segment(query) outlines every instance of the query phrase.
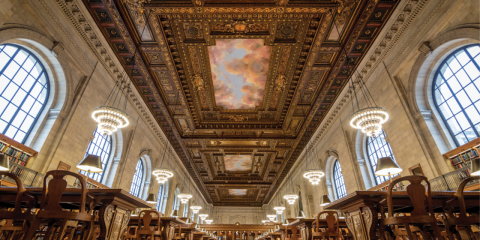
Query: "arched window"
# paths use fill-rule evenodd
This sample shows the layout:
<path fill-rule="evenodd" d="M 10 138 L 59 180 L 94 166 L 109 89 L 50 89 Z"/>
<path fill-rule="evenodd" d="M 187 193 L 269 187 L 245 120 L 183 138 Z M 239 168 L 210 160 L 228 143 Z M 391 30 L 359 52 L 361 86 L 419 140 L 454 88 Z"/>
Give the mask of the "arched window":
<path fill-rule="evenodd" d="M 27 50 L 16 45 L 0 45 L 0 132 L 5 135 L 19 142 L 24 143 L 27 137 L 38 118 L 45 105 L 49 92 L 49 84 L 48 77 L 42 64 L 38 59 Z"/>
<path fill-rule="evenodd" d="M 187 217 L 188 215 L 189 206 L 189 202 L 188 202 L 184 204 L 183 217 Z"/>
<path fill-rule="evenodd" d="M 130 190 L 130 194 L 135 195 L 133 196 L 139 197 L 140 195 L 141 185 L 143 180 L 144 172 L 144 168 L 142 160 L 140 159 L 137 164 L 136 167 L 136 171 L 134 174 Z"/>
<path fill-rule="evenodd" d="M 337 197 L 338 199 L 342 198 L 347 195 L 347 193 L 343 176 L 342 171 L 340 164 L 338 160 L 336 160 L 334 166 L 333 174 L 334 178 L 335 186 Z"/>
<path fill-rule="evenodd" d="M 433 87 L 434 102 L 454 139 L 458 147 L 479 137 L 480 127 L 480 54 L 480 45 L 476 44 L 467 46 L 457 50 L 447 57 L 436 72 Z"/>
<path fill-rule="evenodd" d="M 382 132 L 375 137 L 368 137 L 367 140 L 367 152 L 371 167 L 372 167 L 372 172 L 375 172 L 376 166 L 379 158 L 386 157 L 390 157 L 395 161 L 391 148 L 389 144 L 385 139 L 386 136 L 384 131 L 382 129 Z M 387 176 L 375 176 L 375 180 L 377 185 L 384 182 L 390 178 Z"/>
<path fill-rule="evenodd" d="M 90 173 L 88 177 L 98 182 L 102 182 L 104 174 L 106 171 L 107 164 L 110 158 L 111 148 L 112 139 L 110 135 L 104 135 L 97 131 L 97 128 L 94 133 L 94 137 L 92 141 L 90 141 L 89 145 L 85 154 L 85 156 L 89 154 L 93 155 L 100 156 L 102 165 L 103 172 L 99 173 Z M 85 175 L 86 173 L 84 170 L 79 172 Z"/>
<path fill-rule="evenodd" d="M 161 212 L 163 201 L 163 190 L 164 192 L 163 184 L 159 186 L 159 190 L 157 194 L 157 200 L 155 208 L 158 212 Z"/>

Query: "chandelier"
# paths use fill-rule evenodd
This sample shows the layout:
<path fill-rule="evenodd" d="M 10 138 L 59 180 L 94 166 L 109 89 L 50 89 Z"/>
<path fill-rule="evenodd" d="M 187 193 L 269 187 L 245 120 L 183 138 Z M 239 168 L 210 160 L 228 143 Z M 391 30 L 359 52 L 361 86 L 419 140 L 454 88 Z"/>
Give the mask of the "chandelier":
<path fill-rule="evenodd" d="M 163 184 L 169 179 L 167 178 L 173 177 L 174 174 L 170 170 L 161 168 L 156 168 L 158 169 L 154 169 L 152 173 L 156 178 L 156 180 L 159 182 L 157 183 Z"/>
<path fill-rule="evenodd" d="M 389 116 L 385 109 L 380 107 L 370 107 L 361 109 L 352 114 L 350 118 L 350 124 L 353 128 L 360 129 L 368 136 L 375 136 L 381 133 L 382 129 L 382 124 L 388 120 Z"/>
<path fill-rule="evenodd" d="M 282 214 L 285 209 L 286 208 L 282 206 L 278 206 L 273 208 L 276 212 L 278 214 Z"/>
<path fill-rule="evenodd" d="M 191 194 L 181 193 L 178 196 L 179 200 L 180 198 L 181 203 L 185 204 L 186 203 L 188 202 L 191 197 L 192 199 L 192 195 Z"/>
<path fill-rule="evenodd" d="M 208 214 L 199 214 L 199 216 L 201 219 L 201 220 L 205 221 L 208 216 Z"/>
<path fill-rule="evenodd" d="M 271 221 L 274 222 L 276 217 L 276 215 L 270 214 L 268 216 L 267 214 L 267 218 Z"/>
<path fill-rule="evenodd" d="M 325 174 L 321 170 L 317 170 L 313 169 L 314 170 L 307 170 L 303 175 L 303 177 L 307 178 L 312 184 L 313 185 L 317 185 L 320 183 L 321 179 Z"/>
<path fill-rule="evenodd" d="M 200 206 L 191 206 L 190 208 L 190 210 L 191 208 L 193 213 L 197 213 L 203 208 Z"/>
<path fill-rule="evenodd" d="M 92 114 L 92 118 L 98 123 L 98 131 L 104 134 L 110 135 L 117 131 L 119 128 L 123 128 L 129 125 L 129 119 L 128 121 L 129 116 L 123 111 L 114 107 L 106 106 L 100 106 L 95 108 Z"/>
<path fill-rule="evenodd" d="M 290 205 L 291 205 L 295 203 L 295 200 L 299 197 L 295 194 L 287 194 L 283 196 L 284 198 L 284 200 L 285 198 Z"/>
<path fill-rule="evenodd" d="M 210 224 L 214 221 L 210 219 L 206 219 L 205 222 L 208 224 Z"/>

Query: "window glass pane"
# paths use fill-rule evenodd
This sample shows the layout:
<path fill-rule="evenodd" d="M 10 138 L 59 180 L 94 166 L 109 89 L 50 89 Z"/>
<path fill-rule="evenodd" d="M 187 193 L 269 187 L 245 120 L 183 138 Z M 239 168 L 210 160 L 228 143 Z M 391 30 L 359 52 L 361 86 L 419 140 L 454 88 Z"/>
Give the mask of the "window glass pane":
<path fill-rule="evenodd" d="M 130 190 L 130 194 L 135 195 L 133 196 L 139 197 L 140 192 L 140 188 L 142 184 L 144 171 L 143 164 L 142 160 L 140 159 L 137 163 L 134 175 L 132 181 L 131 189 Z"/>
<path fill-rule="evenodd" d="M 451 58 L 451 62 L 450 62 L 449 66 L 453 73 L 456 73 L 461 67 L 457 60 L 455 58 Z"/>
<path fill-rule="evenodd" d="M 462 87 L 464 87 L 469 84 L 471 83 L 471 81 L 469 77 L 467 76 L 466 72 L 462 69 L 456 73 L 455 76 L 460 83 Z"/>
<path fill-rule="evenodd" d="M 475 57 L 480 51 L 480 47 L 478 46 L 475 46 L 467 48 L 468 51 L 472 57 Z"/>
<path fill-rule="evenodd" d="M 459 53 L 455 54 L 455 55 L 457 59 L 463 67 L 464 66 L 470 61 L 470 59 L 468 55 L 467 55 L 465 51 L 460 51 Z"/>
<path fill-rule="evenodd" d="M 10 45 L 7 45 L 3 50 L 9 57 L 13 57 L 16 52 L 17 52 L 18 48 L 15 47 Z"/>
<path fill-rule="evenodd" d="M 335 163 L 334 168 L 334 175 L 335 187 L 337 195 L 338 198 L 342 198 L 347 195 L 345 184 L 343 176 L 341 167 L 339 162 L 338 159 Z"/>
<path fill-rule="evenodd" d="M 463 91 L 458 92 L 456 96 L 460 103 L 463 108 L 465 108 L 471 105 L 472 103 L 469 98 L 465 92 L 465 91 L 461 90 Z"/>
<path fill-rule="evenodd" d="M 477 68 L 473 63 L 474 62 L 471 62 L 465 66 L 465 70 L 472 80 L 477 78 L 480 74 L 480 72 Z"/>
<path fill-rule="evenodd" d="M 447 79 L 447 83 L 452 91 L 454 92 L 452 93 L 456 93 L 463 88 L 461 86 L 455 77 L 451 77 L 448 81 Z"/>
<path fill-rule="evenodd" d="M 26 52 L 22 50 L 20 51 L 16 54 L 16 55 L 14 59 L 16 63 L 18 63 L 19 65 L 23 65 L 22 64 L 28 56 L 28 52 L 27 54 Z"/>
<path fill-rule="evenodd" d="M 7 124 L 0 131 L 3 135 L 7 133 L 16 140 L 23 143 L 28 135 L 28 132 L 39 116 L 41 111 L 44 107 L 44 103 L 48 96 L 48 77 L 42 79 L 44 85 L 37 83 L 40 87 L 33 92 L 31 87 L 35 85 L 37 81 L 33 76 L 28 73 L 34 66 L 37 72 L 43 72 L 44 68 L 40 62 L 27 50 L 15 45 L 0 45 L 3 50 L 0 54 L 0 64 L 5 67 L 0 67 L 0 112 L 2 121 L 2 125 Z M 32 97 L 32 92 L 36 96 L 41 95 L 36 103 Z M 31 115 L 25 120 L 27 111 Z M 17 111 L 18 107 L 25 111 Z M 45 89 L 45 92 L 40 95 L 40 92 Z M 22 130 L 17 133 L 19 126 Z M 5 106 L 8 106 L 5 110 Z"/>

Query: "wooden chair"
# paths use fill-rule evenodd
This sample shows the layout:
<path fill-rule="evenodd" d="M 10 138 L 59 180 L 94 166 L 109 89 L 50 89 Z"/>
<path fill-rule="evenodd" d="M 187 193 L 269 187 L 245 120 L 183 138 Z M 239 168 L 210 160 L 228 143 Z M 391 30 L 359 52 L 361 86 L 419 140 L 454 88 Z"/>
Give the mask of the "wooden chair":
<path fill-rule="evenodd" d="M 339 229 L 339 216 L 337 212 L 333 211 L 323 211 L 318 214 L 315 221 L 315 226 L 312 233 L 312 240 L 317 239 L 328 239 L 332 238 L 336 240 L 340 239 L 341 237 Z M 325 228 L 325 232 L 321 230 L 320 221 L 320 216 L 326 214 L 327 228 Z"/>
<path fill-rule="evenodd" d="M 427 227 L 431 228 L 433 232 L 433 238 L 440 240 L 444 240 L 437 226 L 437 221 L 433 212 L 433 206 L 431 196 L 431 191 L 430 184 L 427 178 L 423 176 L 407 176 L 396 179 L 389 184 L 387 192 L 387 197 L 388 215 L 381 221 L 383 225 L 399 226 L 403 226 L 407 232 L 408 238 L 411 240 L 417 240 L 417 235 L 412 233 L 411 226 L 418 227 L 421 231 L 422 237 L 427 240 Z M 392 191 L 395 184 L 402 181 L 407 181 L 411 183 L 406 187 L 406 191 L 413 205 L 413 209 L 409 216 L 395 216 L 393 209 Z M 427 190 L 421 183 L 425 181 L 427 186 Z M 426 209 L 425 203 L 427 201 L 428 211 Z"/>
<path fill-rule="evenodd" d="M 298 228 L 296 226 L 292 226 L 288 225 L 286 226 L 285 235 L 285 240 L 299 240 L 299 236 L 298 238 L 299 233 Z"/>
<path fill-rule="evenodd" d="M 150 237 L 150 240 L 154 240 L 158 236 L 161 240 L 162 238 L 162 225 L 161 221 L 162 213 L 159 212 L 154 210 L 143 210 L 139 213 L 138 226 L 136 232 L 136 238 L 139 239 L 145 239 L 149 237 Z M 155 226 L 152 221 L 155 217 L 157 219 L 157 223 Z"/>
<path fill-rule="evenodd" d="M 6 239 L 19 239 L 23 233 L 27 231 L 32 223 L 35 217 L 31 210 L 37 204 L 37 199 L 33 196 L 29 194 L 24 187 L 23 184 L 19 178 L 13 174 L 8 172 L 0 172 L 0 176 L 6 176 L 14 180 L 17 186 L 17 193 L 13 210 L 0 210 L 0 219 L 5 219 L 6 221 L 5 225 L 0 229 L 0 234 Z M 22 211 L 22 202 L 27 202 L 25 211 Z M 1 196 L 0 199 L 1 202 Z"/>
<path fill-rule="evenodd" d="M 88 194 L 88 190 L 83 176 L 69 171 L 59 170 L 54 170 L 46 173 L 44 178 L 41 204 L 35 220 L 31 227 L 26 234 L 24 238 L 25 240 L 29 240 L 33 238 L 41 224 L 48 224 L 48 228 L 44 236 L 44 239 L 63 239 L 63 238 L 68 221 L 77 221 L 83 224 L 85 227 L 79 239 L 89 239 L 94 229 L 93 226 L 94 216 L 86 210 L 86 199 Z M 81 194 L 78 199 L 79 207 L 79 211 L 65 211 L 60 204 L 61 198 L 67 187 L 67 181 L 63 178 L 67 176 L 72 176 L 80 181 L 81 190 Z M 50 176 L 54 178 L 49 181 L 47 186 L 47 181 Z M 56 228 L 58 228 L 57 232 L 54 232 Z"/>
<path fill-rule="evenodd" d="M 446 218 L 442 220 L 444 221 L 446 231 L 449 239 L 453 240 L 455 235 L 457 239 L 467 239 L 472 240 L 476 239 L 478 240 L 471 229 L 471 225 L 480 225 L 479 215 L 471 215 L 467 216 L 466 206 L 463 194 L 466 184 L 472 181 L 480 179 L 480 176 L 474 176 L 466 179 L 462 181 L 452 199 L 447 200 L 444 209 L 446 212 Z M 458 214 L 453 213 L 454 207 L 452 206 L 458 206 L 460 211 Z M 463 229 L 462 233 L 459 232 L 458 229 Z"/>

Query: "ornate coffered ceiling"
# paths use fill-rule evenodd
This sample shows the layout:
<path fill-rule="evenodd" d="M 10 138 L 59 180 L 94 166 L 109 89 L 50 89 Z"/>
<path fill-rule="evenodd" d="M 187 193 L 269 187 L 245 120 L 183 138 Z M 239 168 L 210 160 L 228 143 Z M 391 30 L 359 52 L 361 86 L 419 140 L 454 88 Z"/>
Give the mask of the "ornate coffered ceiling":
<path fill-rule="evenodd" d="M 352 68 L 358 64 L 397 5 L 399 0 L 205 0 L 152 0 L 144 5 L 142 12 L 119 0 L 82 0 L 116 54 L 131 75 L 131 79 L 185 165 L 208 201 L 216 205 L 258 206 L 268 202 L 345 85 Z M 348 67 L 344 51 L 348 53 Z M 333 25 L 335 19 L 339 32 Z M 221 61 L 213 61 L 218 55 Z"/>

